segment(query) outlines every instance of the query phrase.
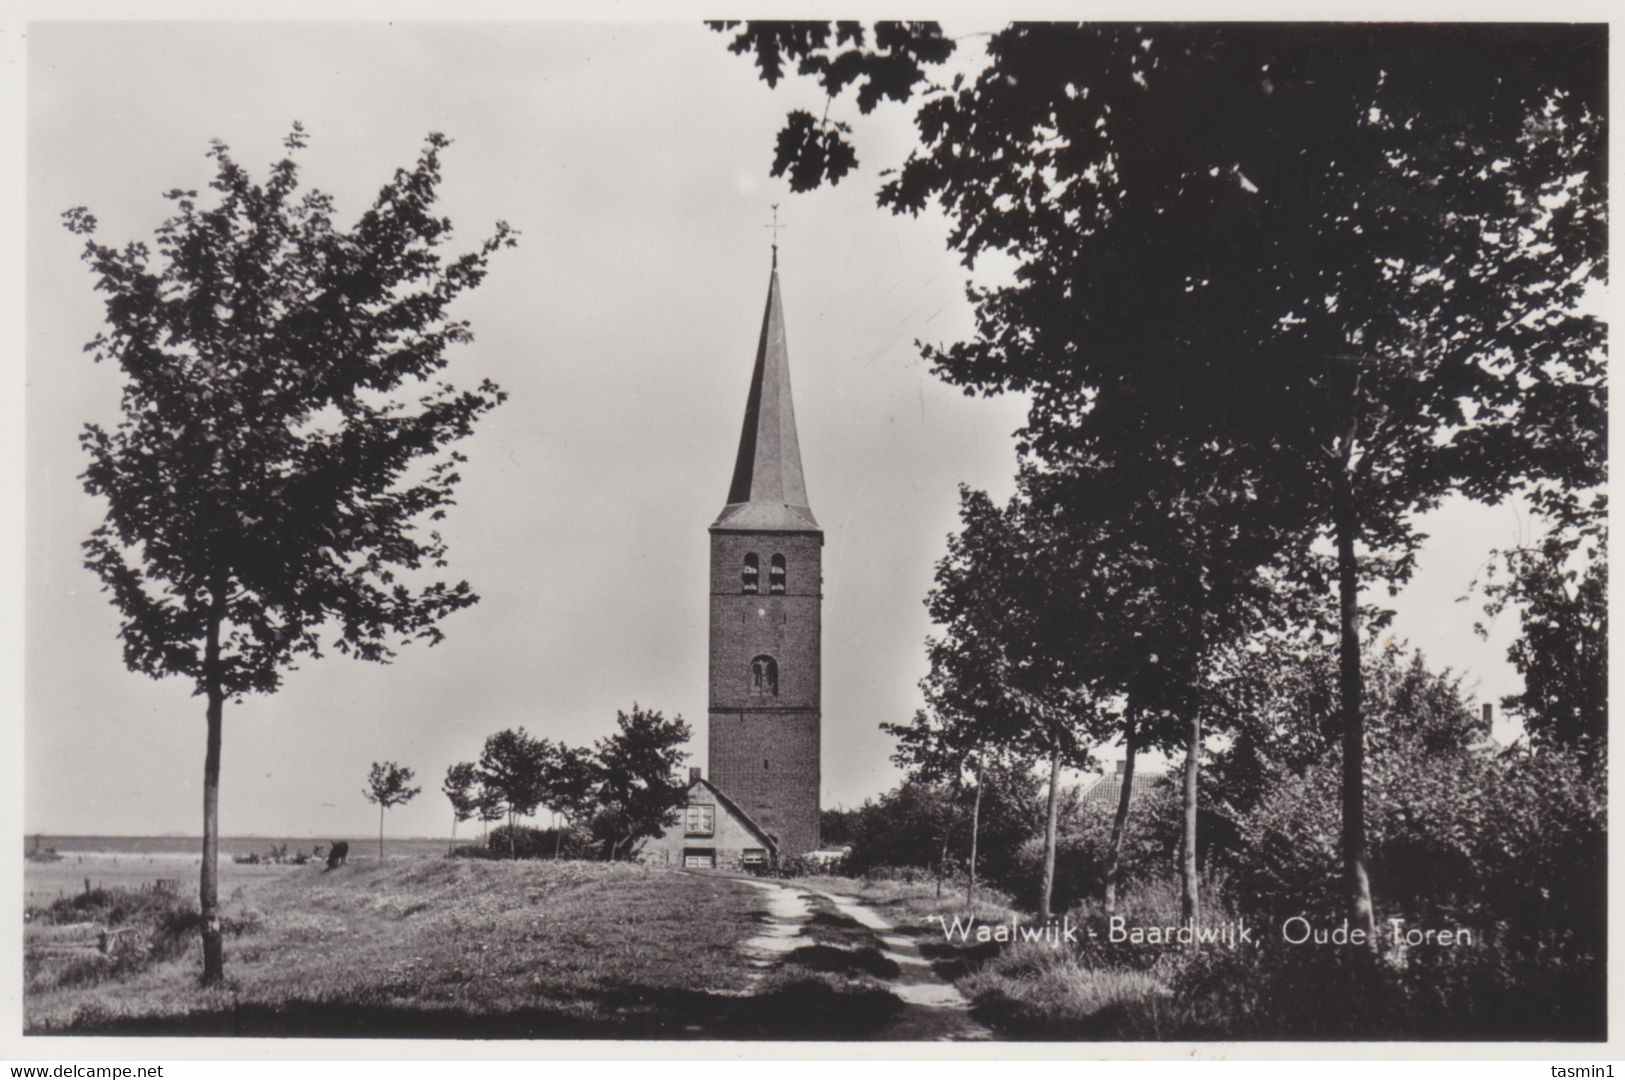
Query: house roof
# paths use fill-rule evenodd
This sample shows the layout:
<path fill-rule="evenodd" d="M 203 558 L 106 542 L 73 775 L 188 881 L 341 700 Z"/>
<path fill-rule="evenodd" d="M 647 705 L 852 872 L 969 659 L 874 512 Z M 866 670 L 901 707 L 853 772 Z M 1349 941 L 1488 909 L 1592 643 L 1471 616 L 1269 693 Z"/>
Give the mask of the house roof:
<path fill-rule="evenodd" d="M 777 841 L 763 829 L 736 803 L 719 788 L 703 777 L 692 781 L 688 789 L 691 802 L 695 788 L 702 788 L 713 796 L 731 814 L 739 820 L 771 851 L 776 855 L 778 848 Z"/>
<path fill-rule="evenodd" d="M 1083 800 L 1088 803 L 1108 803 L 1114 807 L 1120 801 L 1123 777 L 1120 773 L 1103 776 L 1082 795 Z M 1131 798 L 1139 792 L 1135 791 L 1131 793 Z"/>
<path fill-rule="evenodd" d="M 727 503 L 711 528 L 715 530 L 820 532 L 808 504 L 791 393 L 786 338 L 775 256 L 738 451 Z"/>

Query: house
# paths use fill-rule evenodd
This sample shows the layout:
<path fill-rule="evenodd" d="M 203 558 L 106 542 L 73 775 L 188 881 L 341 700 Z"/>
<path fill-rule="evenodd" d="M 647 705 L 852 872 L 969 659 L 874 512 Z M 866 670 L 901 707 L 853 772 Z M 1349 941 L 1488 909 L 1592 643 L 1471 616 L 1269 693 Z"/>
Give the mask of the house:
<path fill-rule="evenodd" d="M 778 853 L 775 842 L 750 815 L 716 786 L 702 777 L 700 767 L 691 770 L 687 798 L 678 823 L 663 834 L 645 843 L 639 853 L 640 860 L 648 864 L 696 869 L 761 870 L 777 861 Z"/>

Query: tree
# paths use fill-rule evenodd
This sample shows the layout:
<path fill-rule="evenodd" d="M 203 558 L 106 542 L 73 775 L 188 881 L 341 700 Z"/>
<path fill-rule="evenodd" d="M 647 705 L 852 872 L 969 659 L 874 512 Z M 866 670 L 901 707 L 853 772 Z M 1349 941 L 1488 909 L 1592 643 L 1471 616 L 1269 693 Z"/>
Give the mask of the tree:
<path fill-rule="evenodd" d="M 224 962 L 218 894 L 218 804 L 224 705 L 248 693 L 274 693 L 298 656 L 320 657 L 324 647 L 365 660 L 388 662 L 400 642 L 441 640 L 440 619 L 477 601 L 468 584 L 428 580 L 446 564 L 446 544 L 422 523 L 440 519 L 451 502 L 463 456 L 447 449 L 505 397 L 490 381 L 465 391 L 440 380 L 450 346 L 471 341 L 469 325 L 448 315 L 450 303 L 483 280 L 490 256 L 515 240 L 504 222 L 474 251 L 448 260 L 441 255 L 451 224 L 433 213 L 446 137 L 433 133 L 412 168 L 399 170 L 352 228 L 338 227 L 332 198 L 314 189 L 296 198 L 303 131 L 296 123 L 267 182 L 257 183 L 216 140 L 211 196 L 177 188 L 166 194 L 176 211 L 156 232 L 156 253 L 142 242 L 115 248 L 95 241 L 96 219 L 82 207 L 64 215 L 106 300 L 106 326 L 86 348 L 123 372 L 122 419 L 113 431 L 88 424 L 80 440 L 91 460 L 82 478 L 87 492 L 106 501 L 106 517 L 85 544 L 86 561 L 120 612 L 125 664 L 150 677 L 181 676 L 206 700 L 203 846 L 200 888 L 205 983 L 219 982 Z"/>
<path fill-rule="evenodd" d="M 452 806 L 453 812 L 452 836 L 450 850 L 455 851 L 456 827 L 459 822 L 467 820 L 478 811 L 479 795 L 477 788 L 479 771 L 473 762 L 455 763 L 448 768 L 442 789 Z"/>
<path fill-rule="evenodd" d="M 928 92 L 916 115 L 921 144 L 881 188 L 881 205 L 911 214 L 935 201 L 951 218 L 950 244 L 970 263 L 991 250 L 1015 259 L 1014 284 L 972 291 L 978 321 L 975 339 L 925 351 L 941 376 L 971 392 L 1025 391 L 1033 402 L 1024 439 L 1045 460 L 1090 451 L 1119 462 L 1150 452 L 1187 463 L 1186 495 L 1201 493 L 1216 466 L 1244 484 L 1269 480 L 1277 495 L 1258 504 L 1296 512 L 1301 552 L 1322 537 L 1336 550 L 1340 624 L 1344 882 L 1352 917 L 1368 931 L 1375 923 L 1365 862 L 1364 727 L 1359 631 L 1362 587 L 1407 576 L 1420 538 L 1415 519 L 1452 491 L 1491 501 L 1539 477 L 1569 489 L 1596 486 L 1605 468 L 1603 326 L 1581 303 L 1606 274 L 1603 38 L 1586 26 L 1096 26 L 1013 25 L 992 36 L 981 72 Z M 747 24 L 733 48 L 791 57 L 836 95 L 897 46 L 809 32 L 803 24 Z M 797 149 L 814 141 L 781 138 L 780 172 L 808 161 L 843 162 L 842 131 L 820 128 L 822 158 Z M 888 32 L 928 45 L 941 37 L 933 26 L 901 23 Z M 806 168 L 806 187 L 828 172 Z"/>
<path fill-rule="evenodd" d="M 1062 765 L 1087 766 L 1089 738 L 1108 724 L 1107 715 L 1072 662 L 1076 641 L 1087 637 L 1097 613 L 1091 607 L 1056 604 L 1041 536 L 1020 497 L 999 508 L 985 493 L 961 489 L 961 531 L 949 538 L 949 550 L 937 566 L 936 584 L 926 602 L 934 621 L 945 628 L 943 638 L 933 646 L 933 671 L 944 678 L 934 690 L 953 712 L 945 715 L 969 726 L 954 739 L 961 744 L 996 746 L 1022 755 L 1042 756 L 1049 765 L 1044 868 L 1039 891 L 1039 912 L 1050 916 Z"/>
<path fill-rule="evenodd" d="M 1518 611 L 1520 634 L 1508 649 L 1508 658 L 1525 681 L 1522 692 L 1504 698 L 1501 705 L 1519 719 L 1536 747 L 1557 746 L 1578 750 L 1584 760 L 1594 764 L 1605 759 L 1607 742 L 1607 574 L 1605 521 L 1600 505 L 1577 529 L 1553 529 L 1537 544 L 1503 552 L 1504 569 L 1492 564 L 1484 586 L 1486 614 L 1493 618 L 1510 606 Z"/>
<path fill-rule="evenodd" d="M 561 745 L 555 751 L 547 780 L 545 800 L 550 809 L 559 814 L 567 825 L 575 825 L 587 817 L 596 806 L 596 791 L 601 779 L 599 767 L 591 751 L 584 748 L 572 748 Z M 560 856 L 564 831 L 561 827 L 555 837 L 555 860 Z"/>
<path fill-rule="evenodd" d="M 511 857 L 517 859 L 514 827 L 517 817 L 533 815 L 546 795 L 550 765 L 555 751 L 549 740 L 533 738 L 522 726 L 493 734 L 486 739 L 477 768 L 479 782 L 491 808 L 499 807 L 507 818 Z"/>
<path fill-rule="evenodd" d="M 476 796 L 476 812 L 482 824 L 482 839 L 489 845 L 489 827 L 491 823 L 502 820 L 506 813 L 506 808 L 500 794 L 482 780 L 477 781 Z"/>
<path fill-rule="evenodd" d="M 612 861 L 623 849 L 630 852 L 638 840 L 657 835 L 676 822 L 688 788 L 678 773 L 688 754 L 680 748 L 692 735 L 688 724 L 679 716 L 667 721 L 659 711 L 641 709 L 634 703 L 630 713 L 617 711 L 617 732 L 595 744 L 598 767 L 598 801 L 614 826 L 607 857 Z"/>
<path fill-rule="evenodd" d="M 928 708 L 917 711 L 911 725 L 882 723 L 880 728 L 898 740 L 893 761 L 905 769 L 909 779 L 925 784 L 947 782 L 953 797 L 945 801 L 938 875 L 939 896 L 947 870 L 950 835 L 966 780 L 974 790 L 969 815 L 969 850 L 967 858 L 967 903 L 974 900 L 978 871 L 983 796 L 991 776 L 1006 774 L 996 766 L 1018 759 L 1030 767 L 1031 759 L 1018 751 L 1024 735 L 1015 721 L 1019 715 L 1005 708 L 1002 690 L 995 682 L 995 653 L 986 641 L 968 635 L 973 627 L 968 617 L 955 620 L 944 634 L 926 642 L 932 670 L 920 684 Z M 959 566 L 949 557 L 938 563 L 937 590 L 970 587 L 972 583 L 958 575 Z M 945 603 L 945 598 L 936 593 L 927 603 Z"/>
<path fill-rule="evenodd" d="M 379 806 L 380 812 L 379 853 L 381 862 L 384 856 L 384 813 L 391 807 L 405 804 L 421 792 L 421 787 L 408 786 L 414 777 L 413 769 L 398 766 L 393 762 L 374 762 L 369 773 L 368 786 L 363 792 L 368 801 Z"/>

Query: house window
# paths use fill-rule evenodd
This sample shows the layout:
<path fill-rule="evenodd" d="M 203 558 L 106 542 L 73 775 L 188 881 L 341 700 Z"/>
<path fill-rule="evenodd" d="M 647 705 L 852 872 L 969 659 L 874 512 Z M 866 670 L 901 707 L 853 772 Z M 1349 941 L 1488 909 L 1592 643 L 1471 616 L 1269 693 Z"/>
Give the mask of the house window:
<path fill-rule="evenodd" d="M 689 804 L 686 809 L 685 836 L 711 836 L 714 832 L 714 815 L 715 807 L 711 804 Z"/>
<path fill-rule="evenodd" d="M 771 557 L 770 568 L 770 593 L 775 594 L 784 594 L 786 585 L 786 565 L 784 557 L 780 554 L 775 554 Z"/>
<path fill-rule="evenodd" d="M 750 693 L 759 696 L 778 696 L 778 670 L 776 661 L 770 656 L 762 655 L 754 658 L 750 666 Z"/>
<path fill-rule="evenodd" d="M 752 553 L 745 555 L 742 573 L 742 592 L 746 594 L 756 594 L 759 590 L 759 560 L 757 554 Z"/>
<path fill-rule="evenodd" d="M 766 849 L 752 848 L 742 850 L 741 861 L 742 866 L 747 869 L 758 870 L 764 867 L 766 863 Z"/>
<path fill-rule="evenodd" d="M 686 869 L 715 869 L 715 854 L 714 849 L 684 848 L 683 864 Z"/>

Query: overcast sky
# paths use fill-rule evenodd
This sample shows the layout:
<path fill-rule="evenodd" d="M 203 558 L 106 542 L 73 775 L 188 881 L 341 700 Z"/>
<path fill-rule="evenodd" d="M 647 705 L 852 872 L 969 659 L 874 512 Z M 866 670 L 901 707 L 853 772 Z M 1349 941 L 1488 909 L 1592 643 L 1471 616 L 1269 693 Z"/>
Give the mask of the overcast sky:
<path fill-rule="evenodd" d="M 811 506 L 825 530 L 823 805 L 854 805 L 897 781 L 881 721 L 906 721 L 918 705 L 928 621 L 922 602 L 956 515 L 959 482 L 1008 495 L 1023 401 L 970 399 L 930 376 L 914 341 L 951 342 L 971 332 L 963 268 L 945 246 L 942 220 L 896 218 L 873 207 L 879 169 L 901 160 L 911 131 L 903 109 L 854 120 L 862 167 L 835 188 L 795 197 L 768 174 L 774 136 L 787 106 L 823 107 L 806 87 L 766 90 L 748 61 L 699 24 L 430 26 L 32 23 L 28 48 L 25 829 L 59 833 L 198 833 L 204 709 L 185 684 L 131 675 L 122 664 L 116 617 L 78 551 L 102 510 L 80 487 L 79 425 L 115 422 L 119 375 L 80 352 L 97 330 L 102 308 L 59 213 L 84 204 L 98 217 L 102 242 L 149 238 L 166 211 L 164 190 L 206 187 L 212 136 L 261 178 L 294 119 L 310 133 L 302 179 L 335 195 L 341 218 L 354 219 L 395 167 L 410 163 L 429 130 L 448 134 L 442 207 L 470 247 L 501 217 L 524 233 L 460 307 L 478 340 L 453 352 L 453 379 L 495 378 L 512 396 L 465 441 L 465 484 L 446 525 L 453 575 L 467 578 L 484 601 L 446 620 L 442 646 L 409 648 L 389 667 L 331 657 L 290 674 L 281 693 L 227 706 L 220 822 L 225 834 L 366 835 L 377 819 L 359 794 L 370 762 L 389 758 L 417 769 L 425 794 L 390 815 L 395 835 L 443 835 L 449 811 L 438 785 L 449 763 L 476 758 L 485 735 L 510 725 L 574 745 L 602 737 L 633 702 L 690 720 L 695 764 L 705 764 L 707 530 L 726 497 L 768 276 L 770 204 L 780 201 L 782 284 L 797 418 Z M 1519 685 L 1504 660 L 1511 616 L 1483 643 L 1470 630 L 1480 605 L 1457 602 L 1493 547 L 1527 540 L 1532 526 L 1515 511 L 1454 504 L 1429 519 L 1430 541 L 1394 630 L 1489 701 Z"/>

